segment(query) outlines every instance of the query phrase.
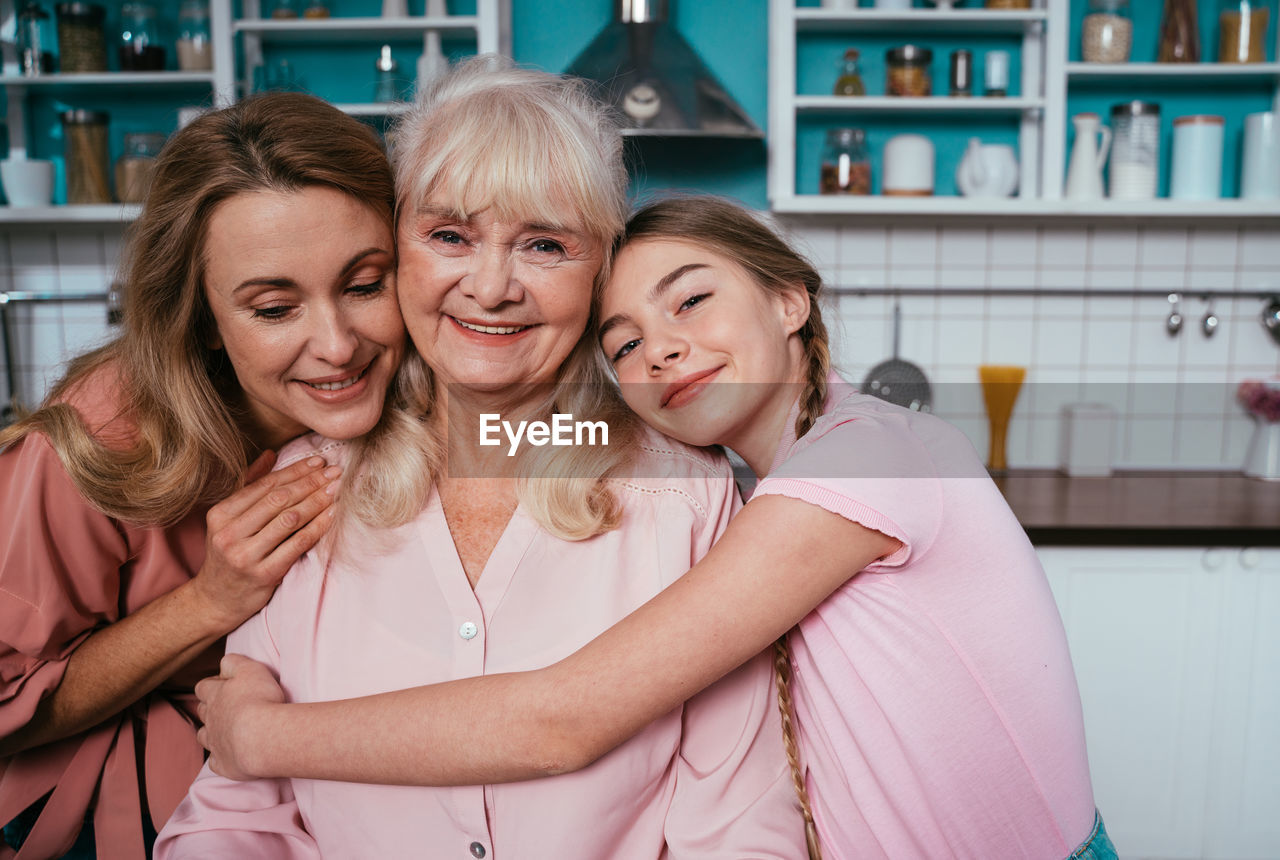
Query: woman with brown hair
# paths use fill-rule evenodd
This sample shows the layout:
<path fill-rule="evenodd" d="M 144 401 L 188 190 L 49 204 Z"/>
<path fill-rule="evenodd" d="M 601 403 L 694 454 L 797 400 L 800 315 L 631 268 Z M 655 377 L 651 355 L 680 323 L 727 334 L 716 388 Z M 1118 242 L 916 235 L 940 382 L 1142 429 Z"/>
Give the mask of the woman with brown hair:
<path fill-rule="evenodd" d="M 201 766 L 190 685 L 216 664 L 221 638 L 264 605 L 291 564 L 322 537 L 331 524 L 334 481 L 340 470 L 316 456 L 269 474 L 276 448 L 310 429 L 373 446 L 391 429 L 397 413 L 381 414 L 406 341 L 394 294 L 393 179 L 380 143 L 371 130 L 315 97 L 272 93 L 205 115 L 178 132 L 162 152 L 145 208 L 133 228 L 124 264 L 125 319 L 120 337 L 76 360 L 37 411 L 0 433 L 0 753 L 0 822 L 7 822 L 0 857 L 92 856 L 95 837 L 99 857 L 142 858 Z"/>

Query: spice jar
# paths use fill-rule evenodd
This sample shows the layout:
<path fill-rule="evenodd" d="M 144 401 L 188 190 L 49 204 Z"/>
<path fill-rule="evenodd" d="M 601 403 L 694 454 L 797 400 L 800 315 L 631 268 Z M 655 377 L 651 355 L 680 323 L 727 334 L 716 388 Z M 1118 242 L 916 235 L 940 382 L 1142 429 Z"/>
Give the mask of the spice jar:
<path fill-rule="evenodd" d="M 835 95 L 852 96 L 865 96 L 865 87 L 859 69 L 858 63 L 860 55 L 858 49 L 846 49 L 841 65 L 841 69 L 835 83 L 833 91 Z"/>
<path fill-rule="evenodd" d="M 181 71 L 208 71 L 212 69 L 212 50 L 210 28 L 210 14 L 207 0 L 182 0 L 179 16 L 179 37 L 177 43 L 178 64 Z"/>
<path fill-rule="evenodd" d="M 1110 198 L 1136 201 L 1155 198 L 1159 173 L 1160 139 L 1160 109 L 1157 103 L 1133 101 L 1114 105 L 1111 110 L 1111 124 L 1113 135 L 1110 160 Z"/>
<path fill-rule="evenodd" d="M 30 77 L 52 72 L 53 68 L 52 54 L 47 48 L 49 15 L 35 0 L 31 0 L 22 7 L 17 16 L 17 41 L 20 71 L 22 75 Z"/>
<path fill-rule="evenodd" d="M 1011 10 L 1020 9 L 1031 9 L 1031 0 L 986 0 L 985 7 L 989 9 L 1007 9 Z"/>
<path fill-rule="evenodd" d="M 1088 14 L 1083 18 L 1082 41 L 1082 58 L 1084 62 L 1099 63 L 1123 63 L 1129 61 L 1132 47 L 1133 25 L 1129 9 L 1129 0 L 1090 0 Z"/>
<path fill-rule="evenodd" d="M 1256 0 L 1223 0 L 1219 17 L 1219 44 L 1218 61 L 1225 63 L 1256 63 L 1265 62 L 1265 38 L 1269 21 L 1269 8 Z"/>
<path fill-rule="evenodd" d="M 115 186 L 121 203 L 144 203 L 156 169 L 156 159 L 166 140 L 165 134 L 150 132 L 148 133 L 125 133 L 124 138 L 124 152 L 115 164 Z"/>
<path fill-rule="evenodd" d="M 950 72 L 949 95 L 953 97 L 966 97 L 972 95 L 973 83 L 973 62 L 972 53 L 967 50 L 956 50 L 950 54 Z"/>
<path fill-rule="evenodd" d="M 60 71 L 67 73 L 98 72 L 106 71 L 106 49 L 104 33 L 105 9 L 100 5 L 82 2 L 67 2 L 56 5 Z"/>
<path fill-rule="evenodd" d="M 147 3 L 129 2 L 121 6 L 121 33 L 118 48 L 119 63 L 121 71 L 159 71 L 165 68 L 166 50 L 159 42 L 155 7 Z"/>
<path fill-rule="evenodd" d="M 107 140 L 109 116 L 106 112 L 78 109 L 63 111 L 60 116 L 64 135 L 67 200 L 68 204 L 112 203 L 108 175 L 108 144 Z"/>
<path fill-rule="evenodd" d="M 866 144 L 864 130 L 855 128 L 842 128 L 828 130 L 821 164 L 820 183 L 820 194 L 833 194 L 868 195 L 871 187 L 871 167 L 869 154 Z"/>
<path fill-rule="evenodd" d="M 926 97 L 932 93 L 930 66 L 932 60 L 932 50 L 909 44 L 888 50 L 886 56 L 888 70 L 886 92 L 890 96 Z"/>
<path fill-rule="evenodd" d="M 987 52 L 984 58 L 984 95 L 995 97 L 1002 97 L 1007 95 L 1009 84 L 1010 55 L 1007 51 L 999 50 L 993 50 Z"/>
<path fill-rule="evenodd" d="M 1166 0 L 1160 24 L 1157 58 L 1158 62 L 1198 62 L 1200 58 L 1200 46 L 1198 22 L 1198 13 L 1196 0 Z"/>
<path fill-rule="evenodd" d="M 330 11 L 328 6 L 322 2 L 312 2 L 303 10 L 303 17 L 309 19 L 325 19 L 330 17 Z"/>
<path fill-rule="evenodd" d="M 374 98 L 374 102 L 394 102 L 400 100 L 400 85 L 397 79 L 399 66 L 392 56 L 392 50 L 390 45 L 383 45 L 375 65 L 376 74 Z"/>
<path fill-rule="evenodd" d="M 272 16 L 273 19 L 295 19 L 299 17 L 299 7 L 298 0 L 276 0 L 273 7 Z"/>

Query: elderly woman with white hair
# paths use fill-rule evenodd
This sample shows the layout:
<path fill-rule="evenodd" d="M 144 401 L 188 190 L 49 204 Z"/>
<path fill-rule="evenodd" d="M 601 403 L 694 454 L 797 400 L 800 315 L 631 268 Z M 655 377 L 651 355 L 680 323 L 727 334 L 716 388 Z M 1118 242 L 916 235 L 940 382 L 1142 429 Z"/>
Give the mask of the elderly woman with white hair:
<path fill-rule="evenodd" d="M 227 649 L 269 664 L 289 701 L 308 702 L 354 697 L 422 684 L 543 667 L 574 652 L 677 579 L 713 545 L 739 502 L 724 459 L 664 438 L 638 424 L 621 402 L 587 330 L 592 296 L 627 210 L 620 135 L 606 113 L 573 81 L 480 58 L 466 63 L 427 92 L 398 130 L 397 159 L 399 301 L 418 354 L 405 361 L 400 389 L 414 394 L 395 405 L 422 419 L 398 424 L 402 434 L 384 440 L 340 490 L 354 513 L 335 540 L 298 562 L 269 605 L 230 638 Z M 205 769 L 160 836 L 157 857 L 516 857 L 520 858 L 799 857 L 806 849 L 772 696 L 770 659 L 764 655 L 657 721 L 586 769 L 524 782 L 490 786 L 479 769 L 455 787 L 374 786 L 302 778 L 234 782 Z M 501 444 L 481 444 L 481 428 L 553 421 L 555 415 L 608 423 L 608 439 L 571 446 L 518 444 L 505 432 L 488 434 Z M 343 463 L 348 445 L 310 435 L 282 451 L 282 463 L 319 453 Z"/>

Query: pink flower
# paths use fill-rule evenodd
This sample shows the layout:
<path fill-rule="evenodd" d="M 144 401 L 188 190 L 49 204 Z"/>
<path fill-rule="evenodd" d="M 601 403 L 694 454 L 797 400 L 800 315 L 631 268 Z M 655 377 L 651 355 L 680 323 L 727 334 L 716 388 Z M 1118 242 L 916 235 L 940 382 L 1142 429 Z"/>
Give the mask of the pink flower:
<path fill-rule="evenodd" d="M 1241 382 L 1237 389 L 1237 399 L 1252 415 L 1261 420 L 1269 422 L 1280 422 L 1280 379 L 1272 380 L 1246 380 Z"/>

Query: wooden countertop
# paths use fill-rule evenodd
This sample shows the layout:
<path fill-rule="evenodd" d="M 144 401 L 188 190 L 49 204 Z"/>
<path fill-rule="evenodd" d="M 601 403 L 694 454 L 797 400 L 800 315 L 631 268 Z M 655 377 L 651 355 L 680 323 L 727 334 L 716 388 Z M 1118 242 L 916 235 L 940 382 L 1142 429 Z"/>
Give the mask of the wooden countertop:
<path fill-rule="evenodd" d="M 1249 479 L 1236 472 L 1118 472 L 1107 478 L 1070 478 L 1057 471 L 1016 471 L 995 480 L 1033 542 L 1041 545 L 1280 546 L 1280 483 Z"/>

